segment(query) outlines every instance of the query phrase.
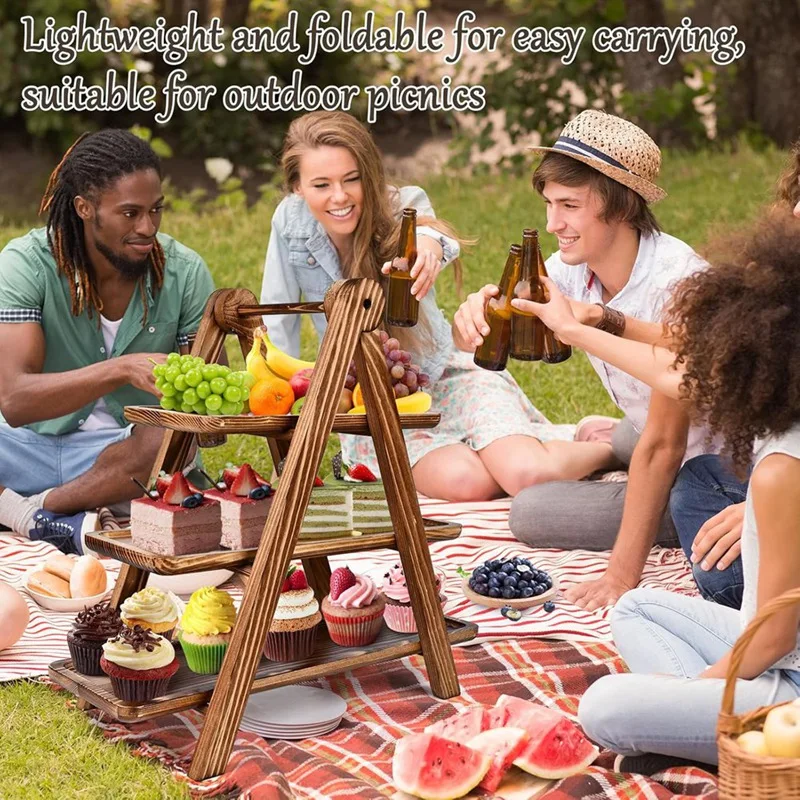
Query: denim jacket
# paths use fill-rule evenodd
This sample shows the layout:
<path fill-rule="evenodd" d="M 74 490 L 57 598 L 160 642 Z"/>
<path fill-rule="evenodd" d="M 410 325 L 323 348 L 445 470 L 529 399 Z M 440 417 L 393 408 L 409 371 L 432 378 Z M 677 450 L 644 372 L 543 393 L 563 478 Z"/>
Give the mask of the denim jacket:
<path fill-rule="evenodd" d="M 330 286 L 343 277 L 337 252 L 320 222 L 314 217 L 303 198 L 296 194 L 290 194 L 281 201 L 272 217 L 272 228 L 267 251 L 260 302 L 267 304 L 297 302 L 302 298 L 308 302 L 321 301 Z M 415 361 L 434 383 L 440 377 L 448 361 L 453 348 L 451 327 L 436 303 L 434 286 L 421 302 L 421 310 L 430 321 L 431 336 L 421 353 L 410 348 Z M 300 351 L 300 315 L 264 316 L 271 340 L 277 347 L 297 357 Z M 427 196 L 421 187 L 407 186 L 398 190 L 396 206 L 397 216 L 404 207 L 415 207 L 420 216 L 436 217 Z M 442 244 L 445 264 L 457 257 L 460 251 L 458 242 L 429 227 L 419 225 L 416 234 L 430 236 Z M 325 333 L 327 322 L 324 314 L 313 314 L 312 319 L 319 338 Z"/>

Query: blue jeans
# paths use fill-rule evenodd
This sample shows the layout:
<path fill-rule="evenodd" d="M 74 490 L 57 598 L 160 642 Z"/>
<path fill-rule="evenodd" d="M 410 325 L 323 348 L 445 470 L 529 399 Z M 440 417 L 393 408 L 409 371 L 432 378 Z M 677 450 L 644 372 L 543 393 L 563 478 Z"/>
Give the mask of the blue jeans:
<path fill-rule="evenodd" d="M 731 505 L 746 501 L 747 482 L 742 482 L 726 469 L 718 455 L 702 455 L 691 459 L 684 464 L 677 477 L 670 496 L 670 510 L 681 545 L 688 559 L 691 559 L 693 542 L 702 525 L 715 515 Z M 694 578 L 703 597 L 716 603 L 736 609 L 741 607 L 743 584 L 743 574 L 740 556 L 723 571 L 715 567 L 706 571 L 697 564 L 692 565 Z"/>
<path fill-rule="evenodd" d="M 725 682 L 721 679 L 702 679 L 695 677 L 725 655 L 742 632 L 739 612 L 702 599 L 654 589 L 635 589 L 623 595 L 612 612 L 611 621 L 614 642 L 632 673 L 604 676 L 591 685 L 581 700 L 578 714 L 580 722 L 589 737 L 600 744 L 622 755 L 654 753 L 717 764 L 716 727 Z M 792 700 L 800 695 L 800 671 L 769 670 L 753 680 L 737 680 L 734 709 L 737 714 L 762 706 Z"/>

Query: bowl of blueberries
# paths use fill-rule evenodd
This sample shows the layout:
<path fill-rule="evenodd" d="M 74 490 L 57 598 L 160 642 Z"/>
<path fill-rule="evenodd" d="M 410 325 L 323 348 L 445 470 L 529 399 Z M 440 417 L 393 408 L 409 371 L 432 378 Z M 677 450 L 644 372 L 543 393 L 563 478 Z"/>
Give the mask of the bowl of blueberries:
<path fill-rule="evenodd" d="M 523 609 L 542 604 L 551 606 L 547 611 L 554 607 L 551 600 L 557 594 L 557 582 L 546 572 L 536 567 L 529 559 L 516 557 L 508 559 L 491 559 L 476 567 L 469 576 L 464 578 L 462 589 L 470 601 L 483 606 L 504 609 Z M 512 614 L 505 614 L 511 619 Z"/>

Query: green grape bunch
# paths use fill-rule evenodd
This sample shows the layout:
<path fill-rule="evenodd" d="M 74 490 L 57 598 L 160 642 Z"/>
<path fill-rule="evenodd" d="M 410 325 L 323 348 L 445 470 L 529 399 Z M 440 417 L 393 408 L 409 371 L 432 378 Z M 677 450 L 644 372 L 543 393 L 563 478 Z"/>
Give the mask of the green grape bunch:
<path fill-rule="evenodd" d="M 251 387 L 256 379 L 246 371 L 233 371 L 227 366 L 214 363 L 208 364 L 200 357 L 172 352 L 168 355 L 165 364 L 156 364 L 153 369 L 156 388 L 161 395 L 160 406 L 164 409 L 204 415 L 238 415 L 244 413 Z"/>

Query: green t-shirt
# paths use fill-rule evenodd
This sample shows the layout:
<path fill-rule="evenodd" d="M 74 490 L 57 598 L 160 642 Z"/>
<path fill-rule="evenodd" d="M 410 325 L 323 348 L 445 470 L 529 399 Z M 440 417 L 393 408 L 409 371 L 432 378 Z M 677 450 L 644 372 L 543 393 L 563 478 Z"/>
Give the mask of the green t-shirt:
<path fill-rule="evenodd" d="M 215 286 L 207 266 L 200 256 L 168 235 L 157 234 L 166 258 L 163 287 L 156 291 L 147 276 L 146 289 L 148 310 L 146 323 L 142 324 L 143 314 L 141 291 L 135 290 L 123 317 L 110 354 L 105 352 L 105 344 L 96 313 L 90 319 L 86 311 L 76 317 L 72 314 L 70 294 L 66 278 L 59 274 L 47 241 L 46 228 L 39 228 L 9 242 L 0 254 L 0 323 L 38 322 L 45 334 L 46 352 L 42 373 L 53 373 L 70 371 L 125 354 L 140 352 L 170 352 L 187 343 L 189 335 L 197 331 L 207 301 Z M 121 426 L 128 424 L 123 415 L 124 405 L 154 404 L 155 397 L 128 384 L 103 397 L 108 411 Z M 94 406 L 93 402 L 71 414 L 25 426 L 40 434 L 59 435 L 76 431 L 90 415 Z"/>

